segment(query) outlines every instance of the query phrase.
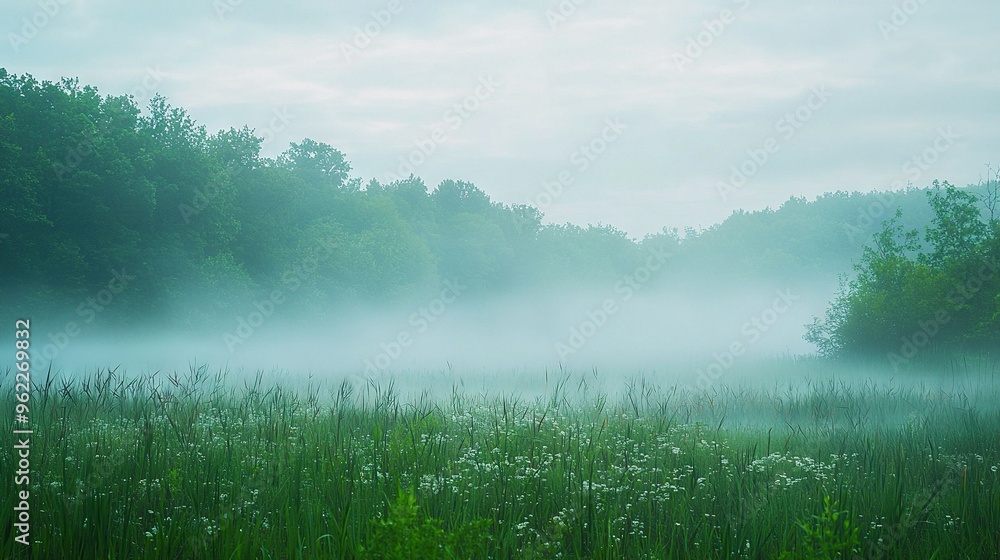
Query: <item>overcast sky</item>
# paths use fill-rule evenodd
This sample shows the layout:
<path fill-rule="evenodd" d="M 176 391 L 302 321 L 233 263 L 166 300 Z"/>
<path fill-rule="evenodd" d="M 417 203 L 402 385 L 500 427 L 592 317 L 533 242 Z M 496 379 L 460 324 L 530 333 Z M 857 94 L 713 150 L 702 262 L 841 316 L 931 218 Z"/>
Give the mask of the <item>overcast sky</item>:
<path fill-rule="evenodd" d="M 74 76 L 108 94 L 133 93 L 143 107 L 153 91 L 162 93 L 211 131 L 248 124 L 268 139 L 265 154 L 274 155 L 307 136 L 345 151 L 357 176 L 385 181 L 411 168 L 432 187 L 445 178 L 470 180 L 499 202 L 540 205 L 549 221 L 613 224 L 637 237 L 667 227 L 710 226 L 737 209 L 775 208 L 791 195 L 812 197 L 825 191 L 885 188 L 911 180 L 920 187 L 939 177 L 960 185 L 978 181 L 989 163 L 1000 164 L 1000 33 L 1000 2 L 846 0 L 839 2 L 716 0 L 711 2 L 574 0 L 467 2 L 444 0 L 263 2 L 259 0 L 183 0 L 151 4 L 119 0 L 11 0 L 0 6 L 1 66 L 42 79 Z"/>

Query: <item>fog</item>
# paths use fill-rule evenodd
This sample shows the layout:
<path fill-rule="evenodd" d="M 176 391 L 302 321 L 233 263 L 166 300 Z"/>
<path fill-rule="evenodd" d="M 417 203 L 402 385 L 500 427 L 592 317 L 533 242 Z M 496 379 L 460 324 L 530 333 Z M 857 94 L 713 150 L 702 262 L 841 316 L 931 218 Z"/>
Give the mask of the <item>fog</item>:
<path fill-rule="evenodd" d="M 894 368 L 888 357 L 832 362 L 815 357 L 815 348 L 803 341 L 804 325 L 823 312 L 834 292 L 831 286 L 817 282 L 778 288 L 761 283 L 729 291 L 658 288 L 636 293 L 627 299 L 613 291 L 569 291 L 559 294 L 512 294 L 503 298 L 444 294 L 413 305 L 354 306 L 321 323 L 305 323 L 279 306 L 258 326 L 239 332 L 240 317 L 233 317 L 229 330 L 127 332 L 123 331 L 84 332 L 73 338 L 51 360 L 53 371 L 63 379 L 81 379 L 109 369 L 126 376 L 156 375 L 162 383 L 199 371 L 239 390 L 257 383 L 333 399 L 344 382 L 364 401 L 389 391 L 408 402 L 428 397 L 445 403 L 455 394 L 493 398 L 504 395 L 586 405 L 604 397 L 641 400 L 648 406 L 666 406 L 684 421 L 732 427 L 827 423 L 831 426 L 861 421 L 887 425 L 919 421 L 940 405 L 965 409 L 996 406 L 1000 361 L 952 354 L 922 356 L 920 363 L 904 369 Z M 618 311 L 604 316 L 600 311 L 609 299 Z M 52 352 L 52 336 L 42 352 Z M 258 318 L 246 314 L 247 326 Z"/>
<path fill-rule="evenodd" d="M 133 374 L 189 370 L 190 366 L 226 371 L 231 381 L 262 372 L 275 379 L 298 380 L 311 379 L 334 385 L 347 378 L 354 383 L 389 383 L 414 391 L 457 384 L 473 391 L 488 389 L 536 393 L 562 374 L 597 372 L 594 376 L 606 390 L 617 391 L 628 378 L 643 377 L 659 384 L 702 388 L 717 381 L 744 377 L 733 373 L 756 361 L 807 355 L 816 350 L 802 339 L 804 325 L 823 312 L 834 292 L 830 285 L 819 283 L 776 286 L 760 283 L 730 290 L 650 287 L 636 291 L 610 285 L 608 289 L 481 296 L 463 291 L 460 282 L 457 290 L 446 289 L 423 300 L 401 304 L 344 306 L 323 320 L 299 320 L 291 307 L 250 301 L 228 319 L 220 317 L 221 328 L 103 330 L 78 327 L 70 337 L 59 320 L 35 321 L 34 328 L 45 342 L 39 351 L 41 362 L 64 376 L 76 376 L 111 367 Z"/>

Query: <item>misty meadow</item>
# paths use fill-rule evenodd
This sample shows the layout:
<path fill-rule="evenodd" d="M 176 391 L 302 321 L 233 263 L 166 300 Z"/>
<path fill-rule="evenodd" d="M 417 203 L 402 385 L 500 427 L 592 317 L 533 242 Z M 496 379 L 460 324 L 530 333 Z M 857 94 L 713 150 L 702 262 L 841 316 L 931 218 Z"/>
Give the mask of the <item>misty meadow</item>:
<path fill-rule="evenodd" d="M 635 1 L 620 6 L 580 0 L 476 8 L 391 1 L 362 8 L 298 2 L 281 8 L 231 1 L 126 8 L 88 1 L 44 1 L 0 8 L 9 27 L 0 67 L 0 323 L 0 402 L 5 428 L 0 436 L 0 558 L 527 559 L 967 559 L 1000 558 L 1000 168 L 989 160 L 997 145 L 995 9 L 926 2 L 764 6 L 748 0 L 721 0 L 716 7 Z"/>

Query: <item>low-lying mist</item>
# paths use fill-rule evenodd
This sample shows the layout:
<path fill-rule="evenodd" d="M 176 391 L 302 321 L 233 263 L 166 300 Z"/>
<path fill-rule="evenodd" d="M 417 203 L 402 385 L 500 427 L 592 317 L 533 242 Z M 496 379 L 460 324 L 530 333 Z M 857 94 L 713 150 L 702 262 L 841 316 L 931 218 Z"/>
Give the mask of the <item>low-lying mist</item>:
<path fill-rule="evenodd" d="M 564 372 L 594 372 L 608 390 L 617 390 L 628 378 L 643 377 L 662 385 L 677 384 L 695 389 L 735 382 L 771 383 L 760 370 L 747 374 L 745 365 L 763 359 L 809 355 L 814 349 L 802 339 L 805 324 L 822 313 L 834 292 L 829 285 L 805 284 L 778 287 L 761 283 L 723 291 L 716 288 L 695 289 L 635 288 L 623 283 L 600 290 L 574 290 L 481 297 L 453 281 L 421 300 L 383 305 L 359 304 L 332 309 L 324 319 L 298 320 L 291 302 L 251 301 L 218 320 L 220 327 L 99 329 L 77 320 L 74 329 L 66 329 L 63 320 L 35 320 L 39 364 L 69 377 L 112 366 L 130 373 L 182 371 L 194 366 L 227 371 L 233 379 L 260 372 L 286 379 L 313 379 L 334 384 L 342 380 L 388 382 L 417 391 L 436 385 L 464 384 L 467 388 L 535 392 Z"/>

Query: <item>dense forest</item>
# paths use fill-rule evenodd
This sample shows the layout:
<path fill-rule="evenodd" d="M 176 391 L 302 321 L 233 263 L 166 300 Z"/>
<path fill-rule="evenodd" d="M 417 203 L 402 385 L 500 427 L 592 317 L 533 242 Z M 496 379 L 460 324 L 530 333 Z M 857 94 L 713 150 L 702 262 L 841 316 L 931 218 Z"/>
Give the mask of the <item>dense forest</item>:
<path fill-rule="evenodd" d="M 232 318 L 235 309 L 279 292 L 292 316 L 321 320 L 336 314 L 339 305 L 424 298 L 450 281 L 460 281 L 471 297 L 607 287 L 644 264 L 651 255 L 670 255 L 664 271 L 649 289 L 740 285 L 749 279 L 831 281 L 844 274 L 840 296 L 807 334 L 823 354 L 899 350 L 907 338 L 915 345 L 1000 343 L 1000 228 L 996 211 L 996 180 L 960 190 L 946 183 L 894 192 L 834 192 L 813 199 L 791 198 L 778 209 L 735 213 L 722 223 L 699 231 L 670 229 L 636 240 L 610 225 L 549 224 L 536 207 L 498 203 L 469 181 L 446 180 L 430 189 L 418 176 L 386 184 L 353 176 L 347 156 L 326 143 L 304 138 L 273 159 L 261 155 L 263 139 L 247 126 L 210 133 L 187 113 L 158 95 L 143 109 L 129 96 L 104 95 L 69 78 L 55 84 L 0 71 L 0 301 L 5 309 L 73 316 L 105 325 L 197 327 Z"/>

